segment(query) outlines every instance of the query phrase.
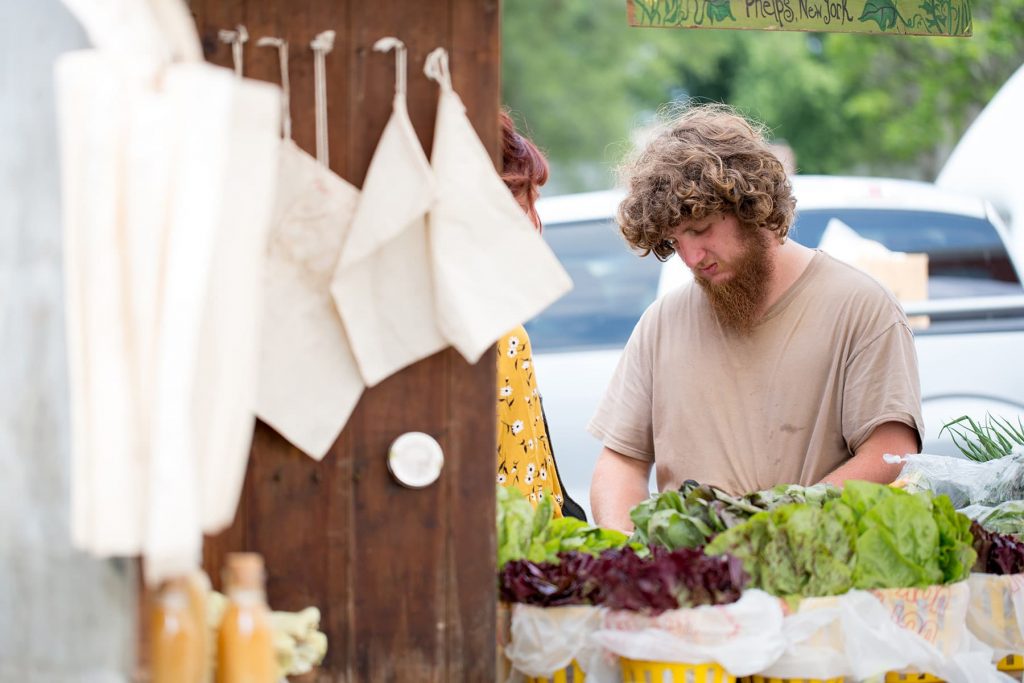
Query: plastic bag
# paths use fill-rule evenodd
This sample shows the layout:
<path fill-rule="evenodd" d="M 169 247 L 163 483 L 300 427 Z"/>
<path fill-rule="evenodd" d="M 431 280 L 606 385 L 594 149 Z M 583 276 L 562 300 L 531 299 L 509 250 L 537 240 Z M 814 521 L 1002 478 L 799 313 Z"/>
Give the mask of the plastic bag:
<path fill-rule="evenodd" d="M 955 508 L 959 509 L 971 505 L 995 506 L 1006 501 L 1024 498 L 1024 452 L 1018 452 L 1000 459 L 978 462 L 954 457 L 923 454 L 904 456 L 896 459 L 904 464 L 896 483 L 909 492 L 926 490 L 949 496 Z"/>
<path fill-rule="evenodd" d="M 970 597 L 967 619 L 968 629 L 980 640 L 993 649 L 995 658 L 1000 659 L 1012 654 L 1019 655 L 1024 653 L 1024 586 L 1024 574 L 1018 574 L 1001 576 L 988 574 L 972 573 L 967 582 L 970 588 Z"/>
<path fill-rule="evenodd" d="M 971 505 L 957 511 L 975 520 L 988 531 L 1024 537 L 1024 500 L 1010 500 L 993 507 L 982 505 Z"/>
<path fill-rule="evenodd" d="M 950 683 L 994 682 L 1011 680 L 997 671 L 992 661 L 992 650 L 973 637 L 965 627 L 970 591 L 965 581 L 958 584 L 917 589 L 892 589 L 872 591 L 853 591 L 841 596 L 804 599 L 797 612 L 786 617 L 782 630 L 787 643 L 784 653 L 761 673 L 765 676 L 791 678 L 829 678 L 843 675 L 860 681 L 892 671 L 911 670 L 933 674 Z"/>
<path fill-rule="evenodd" d="M 589 606 L 540 607 L 516 603 L 512 608 L 511 642 L 505 649 L 505 655 L 512 664 L 513 674 L 510 680 L 522 680 L 522 675 L 534 677 L 549 677 L 555 672 L 566 668 L 575 659 L 585 673 L 588 683 L 605 683 L 619 680 L 616 662 L 607 660 L 591 641 L 591 635 L 600 628 L 605 608 Z"/>
<path fill-rule="evenodd" d="M 765 669 L 781 655 L 786 645 L 782 634 L 783 610 L 779 600 L 759 590 L 747 590 L 736 603 L 718 606 L 704 606 L 688 609 L 671 610 L 656 616 L 620 611 L 609 611 L 604 615 L 600 629 L 592 635 L 592 640 L 608 651 L 619 656 L 639 660 L 696 664 L 711 662 L 718 663 L 735 676 L 751 675 Z"/>

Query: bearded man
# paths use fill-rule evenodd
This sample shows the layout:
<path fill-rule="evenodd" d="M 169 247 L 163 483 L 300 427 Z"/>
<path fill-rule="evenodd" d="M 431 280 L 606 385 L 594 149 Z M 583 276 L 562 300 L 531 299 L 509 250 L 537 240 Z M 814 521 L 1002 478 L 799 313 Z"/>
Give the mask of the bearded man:
<path fill-rule="evenodd" d="M 891 483 L 900 467 L 883 461 L 883 454 L 918 453 L 923 430 L 917 361 L 912 334 L 901 306 L 889 290 L 859 270 L 787 239 L 796 206 L 784 168 L 767 145 L 763 129 L 719 104 L 689 108 L 666 126 L 622 172 L 628 192 L 617 215 L 623 235 L 634 248 L 663 260 L 677 253 L 694 275 L 694 282 L 667 294 L 649 307 L 633 331 L 605 395 L 587 429 L 604 444 L 591 483 L 591 506 L 598 525 L 630 531 L 629 508 L 647 497 L 650 468 L 655 466 L 659 491 L 678 488 L 688 478 L 740 494 L 784 483 L 813 484 L 820 481 L 840 485 L 849 478 Z"/>

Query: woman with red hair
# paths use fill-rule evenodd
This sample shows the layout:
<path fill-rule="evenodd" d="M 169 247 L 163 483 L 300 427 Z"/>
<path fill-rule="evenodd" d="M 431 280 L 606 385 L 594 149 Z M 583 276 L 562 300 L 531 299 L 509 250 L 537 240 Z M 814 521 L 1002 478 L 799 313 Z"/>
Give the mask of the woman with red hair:
<path fill-rule="evenodd" d="M 498 340 L 497 377 L 497 483 L 517 487 L 534 506 L 545 497 L 552 497 L 555 517 L 570 516 L 586 519 L 582 508 L 569 498 L 563 488 L 555 461 L 533 368 L 531 342 L 522 324 Z M 502 111 L 499 117 L 502 133 L 502 178 L 539 232 L 542 227 L 535 205 L 539 194 L 539 189 L 548 179 L 549 167 L 542 153 L 529 139 L 518 133 L 508 112 Z"/>

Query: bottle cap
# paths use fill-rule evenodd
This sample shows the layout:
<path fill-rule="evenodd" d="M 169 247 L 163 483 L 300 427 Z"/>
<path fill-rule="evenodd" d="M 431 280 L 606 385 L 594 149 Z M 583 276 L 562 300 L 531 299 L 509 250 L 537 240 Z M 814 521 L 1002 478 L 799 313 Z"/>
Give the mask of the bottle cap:
<path fill-rule="evenodd" d="M 224 573 L 224 582 L 227 587 L 246 589 L 262 589 L 264 584 L 264 564 L 262 556 L 257 553 L 228 553 Z"/>

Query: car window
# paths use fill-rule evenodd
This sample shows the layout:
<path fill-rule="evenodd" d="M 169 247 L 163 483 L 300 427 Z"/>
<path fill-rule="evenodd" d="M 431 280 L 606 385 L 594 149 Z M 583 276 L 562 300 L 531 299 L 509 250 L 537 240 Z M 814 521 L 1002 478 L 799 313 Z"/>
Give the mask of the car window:
<path fill-rule="evenodd" d="M 526 327 L 535 351 L 541 352 L 585 348 L 622 347 L 645 309 L 656 297 L 661 263 L 652 255 L 642 258 L 630 250 L 622 238 L 614 221 L 590 221 L 545 225 L 544 237 L 573 280 L 574 289 L 528 323 Z"/>
<path fill-rule="evenodd" d="M 826 210 L 812 209 L 799 211 L 791 236 L 803 245 L 817 247 L 830 219 L 837 218 L 864 237 L 881 243 L 892 251 L 911 252 L 928 253 L 929 299 L 978 296 L 1018 295 L 1024 292 L 1018 276 L 1015 272 L 1004 244 L 994 225 L 985 219 L 938 212 L 904 210 L 842 209 Z"/>

